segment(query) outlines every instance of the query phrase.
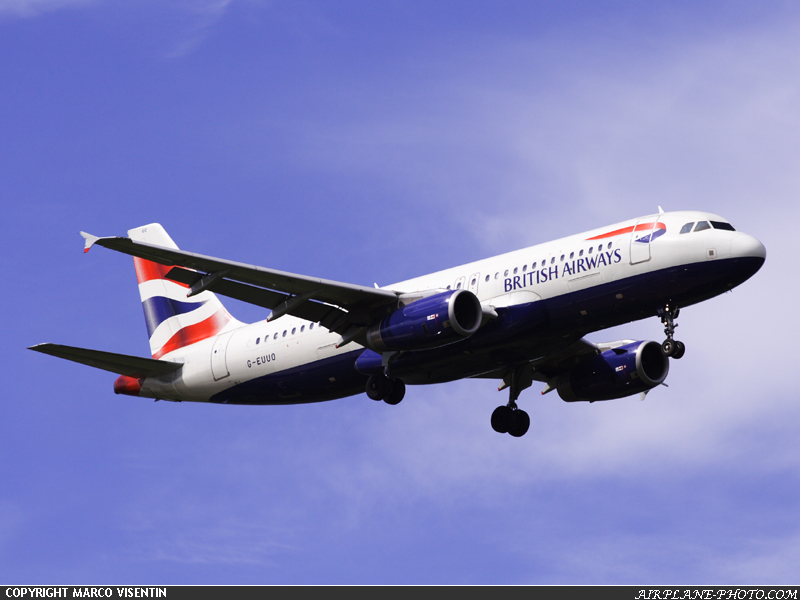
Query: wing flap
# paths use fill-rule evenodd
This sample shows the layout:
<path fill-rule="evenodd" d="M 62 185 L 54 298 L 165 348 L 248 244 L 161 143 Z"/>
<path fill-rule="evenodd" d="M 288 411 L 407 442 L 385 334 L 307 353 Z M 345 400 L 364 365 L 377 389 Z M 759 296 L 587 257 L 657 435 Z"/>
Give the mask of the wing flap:
<path fill-rule="evenodd" d="M 271 310 L 272 310 L 293 297 L 288 294 L 282 293 L 229 280 L 220 277 L 204 288 L 213 292 Z M 337 307 L 311 300 L 297 304 L 288 312 L 292 315 L 311 322 L 321 322 L 324 326 L 339 320 L 335 317 L 347 319 L 348 313 Z M 202 274 L 195 271 L 179 267 L 175 267 L 167 273 L 167 278 L 191 286 L 195 284 L 202 278 Z"/>
<path fill-rule="evenodd" d="M 173 362 L 88 349 L 49 343 L 43 343 L 28 348 L 35 351 L 86 365 L 114 373 L 138 378 L 162 376 L 180 369 L 183 364 Z"/>
<path fill-rule="evenodd" d="M 532 378 L 537 381 L 548 383 L 561 372 L 567 370 L 586 357 L 618 345 L 622 345 L 624 341 L 601 345 L 596 345 L 585 339 L 581 338 L 558 351 L 529 361 L 533 369 Z M 505 379 L 509 374 L 512 368 L 520 365 L 511 365 L 473 377 L 489 379 Z"/>

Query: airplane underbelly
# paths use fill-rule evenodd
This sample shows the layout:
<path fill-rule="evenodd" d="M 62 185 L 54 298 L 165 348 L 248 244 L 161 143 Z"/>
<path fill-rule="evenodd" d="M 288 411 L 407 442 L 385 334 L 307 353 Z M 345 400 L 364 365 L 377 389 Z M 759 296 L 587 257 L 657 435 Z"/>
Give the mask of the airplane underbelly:
<path fill-rule="evenodd" d="M 354 366 L 357 358 L 365 349 L 359 348 L 320 360 L 316 360 L 286 369 L 257 376 L 245 381 L 239 382 L 232 386 L 211 396 L 209 402 L 228 404 L 293 404 L 308 403 L 331 400 L 348 396 L 363 392 L 367 377 L 357 372 Z"/>

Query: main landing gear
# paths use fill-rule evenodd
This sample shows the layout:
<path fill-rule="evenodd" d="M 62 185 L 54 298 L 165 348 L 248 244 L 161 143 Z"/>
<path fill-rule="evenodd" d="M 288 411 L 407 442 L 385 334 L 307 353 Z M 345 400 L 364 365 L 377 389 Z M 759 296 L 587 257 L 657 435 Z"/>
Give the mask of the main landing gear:
<path fill-rule="evenodd" d="M 395 405 L 402 401 L 405 393 L 405 385 L 402 380 L 390 378 L 384 375 L 371 375 L 367 381 L 366 388 L 366 393 L 369 398 L 376 401 L 382 400 L 390 405 Z"/>
<path fill-rule="evenodd" d="M 514 437 L 521 437 L 528 431 L 530 424 L 530 416 L 523 410 L 519 409 L 515 403 L 509 402 L 509 404 L 497 407 L 493 412 L 491 418 L 491 424 L 493 429 L 499 433 L 508 433 Z"/>
<path fill-rule="evenodd" d="M 676 307 L 667 304 L 664 308 L 658 310 L 658 315 L 665 327 L 666 340 L 662 343 L 662 351 L 665 356 L 676 359 L 680 359 L 685 354 L 685 346 L 683 342 L 674 340 L 673 337 L 675 329 L 678 325 L 674 321 L 678 317 L 680 310 Z"/>
<path fill-rule="evenodd" d="M 533 371 L 530 363 L 512 368 L 504 379 L 500 391 L 506 387 L 510 387 L 509 400 L 507 405 L 497 407 L 493 412 L 491 418 L 492 428 L 499 433 L 508 433 L 514 437 L 521 437 L 528 431 L 530 424 L 530 417 L 525 411 L 518 408 L 516 402 L 521 392 L 532 384 L 532 377 Z"/>

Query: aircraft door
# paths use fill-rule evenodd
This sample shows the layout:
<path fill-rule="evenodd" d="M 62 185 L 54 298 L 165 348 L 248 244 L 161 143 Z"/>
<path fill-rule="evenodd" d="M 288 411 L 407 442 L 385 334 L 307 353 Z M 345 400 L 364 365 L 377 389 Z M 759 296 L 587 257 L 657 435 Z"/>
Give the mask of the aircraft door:
<path fill-rule="evenodd" d="M 649 261 L 651 257 L 650 248 L 650 241 L 658 223 L 659 217 L 651 219 L 644 219 L 637 222 L 631 235 L 630 246 L 630 264 L 634 264 Z"/>
<path fill-rule="evenodd" d="M 213 376 L 215 381 L 220 380 L 230 375 L 227 365 L 226 357 L 228 344 L 234 332 L 230 332 L 216 337 L 212 347 L 211 360 L 211 367 Z"/>
<path fill-rule="evenodd" d="M 475 273 L 470 276 L 468 290 L 477 296 L 478 294 L 479 281 L 480 277 L 480 273 Z"/>

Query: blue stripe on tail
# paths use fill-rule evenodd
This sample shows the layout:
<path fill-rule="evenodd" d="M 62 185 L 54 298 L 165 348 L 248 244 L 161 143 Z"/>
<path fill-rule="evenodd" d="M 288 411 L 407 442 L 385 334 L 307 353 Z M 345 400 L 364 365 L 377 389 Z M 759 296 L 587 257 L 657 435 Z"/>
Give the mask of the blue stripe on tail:
<path fill-rule="evenodd" d="M 143 301 L 143 307 L 146 324 L 148 332 L 148 337 L 151 337 L 158 326 L 164 321 L 176 315 L 189 313 L 197 309 L 206 303 L 206 301 L 198 302 L 183 302 L 160 296 L 155 296 Z"/>

